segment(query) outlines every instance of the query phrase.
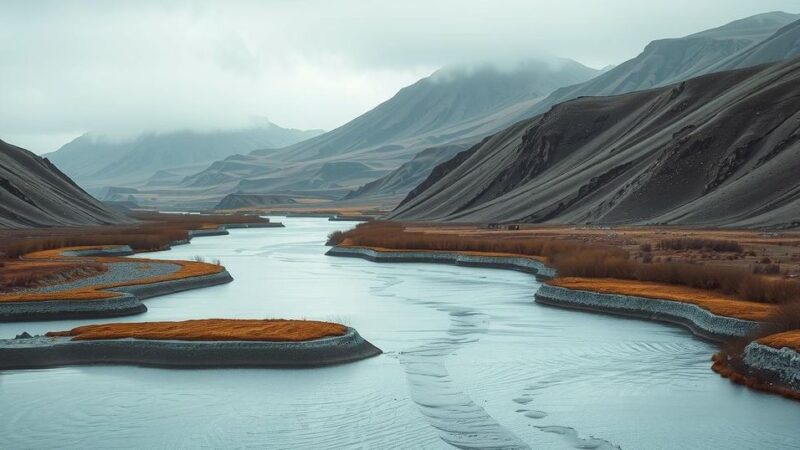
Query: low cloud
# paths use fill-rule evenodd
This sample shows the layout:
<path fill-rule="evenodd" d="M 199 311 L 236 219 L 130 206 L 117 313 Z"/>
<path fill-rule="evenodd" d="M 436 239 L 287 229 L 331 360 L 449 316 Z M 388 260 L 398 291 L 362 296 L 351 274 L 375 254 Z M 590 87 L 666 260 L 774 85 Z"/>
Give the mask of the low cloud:
<path fill-rule="evenodd" d="M 506 63 L 546 53 L 575 59 L 598 68 L 633 56 L 651 39 L 687 34 L 754 13 L 792 7 L 793 1 L 716 0 L 705 2 L 678 0 L 659 6 L 632 0 L 593 2 L 581 0 L 543 1 L 409 1 L 403 2 L 278 0 L 274 1 L 208 2 L 79 1 L 67 2 L 8 1 L 0 4 L 0 138 L 40 152 L 53 150 L 70 138 L 88 131 L 116 136 L 181 129 L 224 129 L 248 126 L 255 118 L 266 117 L 283 127 L 332 129 L 392 96 L 396 91 L 447 64 Z"/>

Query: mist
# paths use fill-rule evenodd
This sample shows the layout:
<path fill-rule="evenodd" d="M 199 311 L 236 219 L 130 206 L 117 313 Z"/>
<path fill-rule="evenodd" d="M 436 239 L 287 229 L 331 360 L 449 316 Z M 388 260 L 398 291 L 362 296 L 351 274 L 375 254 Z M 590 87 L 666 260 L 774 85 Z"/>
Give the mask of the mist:
<path fill-rule="evenodd" d="M 265 2 L 101 2 L 13 1 L 0 3 L 0 57 L 4 63 L 0 76 L 0 138 L 40 153 L 51 151 L 86 131 L 122 139 L 144 132 L 166 132 L 174 130 L 211 130 L 249 127 L 266 119 L 286 128 L 332 129 L 381 103 L 402 88 L 446 65 L 479 65 L 489 63 L 504 66 L 539 55 L 565 57 L 598 68 L 633 57 L 651 40 L 685 35 L 754 14 L 773 10 L 798 11 L 796 0 L 733 0 L 649 2 L 622 0 L 600 2 L 578 1 L 431 1 L 381 2 L 359 1 L 277 1 Z"/>

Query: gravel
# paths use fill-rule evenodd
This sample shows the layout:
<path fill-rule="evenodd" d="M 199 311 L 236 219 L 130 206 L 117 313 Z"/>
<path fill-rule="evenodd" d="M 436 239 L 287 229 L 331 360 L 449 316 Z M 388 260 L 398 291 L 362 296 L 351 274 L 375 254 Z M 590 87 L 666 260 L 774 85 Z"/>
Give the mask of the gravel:
<path fill-rule="evenodd" d="M 172 263 L 150 262 L 145 263 L 141 262 L 117 262 L 113 263 L 107 263 L 108 270 L 104 273 L 68 282 L 33 288 L 16 291 L 14 293 L 23 293 L 28 292 L 32 293 L 53 292 L 57 292 L 95 285 L 118 283 L 171 274 L 179 270 L 180 265 Z"/>

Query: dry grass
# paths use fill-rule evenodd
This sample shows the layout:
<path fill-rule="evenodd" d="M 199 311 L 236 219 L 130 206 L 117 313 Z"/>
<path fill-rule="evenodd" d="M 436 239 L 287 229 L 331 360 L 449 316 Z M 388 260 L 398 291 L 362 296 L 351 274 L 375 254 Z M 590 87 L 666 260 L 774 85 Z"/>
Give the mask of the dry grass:
<path fill-rule="evenodd" d="M 731 240 L 726 240 L 703 238 L 687 238 L 677 238 L 663 239 L 658 242 L 658 248 L 664 250 L 705 250 L 717 252 L 729 252 L 740 253 L 744 251 L 743 247 L 738 242 Z"/>
<path fill-rule="evenodd" d="M 98 263 L 84 262 L 70 262 L 52 261 L 48 262 L 36 261 L 9 261 L 3 263 L 0 273 L 0 292 L 20 288 L 42 286 L 58 282 L 65 282 L 96 275 L 107 270 L 106 266 Z"/>
<path fill-rule="evenodd" d="M 800 352 L 800 329 L 791 330 L 763 337 L 757 340 L 760 343 L 771 347 L 778 348 L 787 347 Z"/>
<path fill-rule="evenodd" d="M 0 230 L 0 251 L 9 259 L 15 259 L 29 253 L 44 250 L 78 246 L 128 245 L 137 252 L 164 250 L 173 242 L 188 239 L 188 230 L 217 228 L 225 224 L 270 222 L 269 220 L 257 216 L 237 214 L 224 215 L 220 214 L 207 215 L 189 214 L 168 214 L 152 212 L 135 212 L 132 217 L 142 222 L 129 226 L 105 226 L 74 228 L 59 228 L 8 230 Z"/>
<path fill-rule="evenodd" d="M 243 320 L 221 319 L 203 319 L 174 322 L 119 323 L 83 326 L 67 331 L 46 333 L 49 337 L 70 336 L 75 340 L 98 340 L 131 338 L 157 340 L 216 341 L 305 341 L 332 336 L 340 336 L 346 334 L 346 327 L 337 323 L 297 320 Z"/>
<path fill-rule="evenodd" d="M 679 262 L 647 262 L 634 258 L 626 248 L 598 242 L 590 242 L 549 235 L 538 237 L 530 232 L 496 232 L 476 231 L 475 227 L 463 226 L 443 231 L 439 228 L 421 225 L 407 225 L 389 222 L 372 222 L 360 225 L 349 231 L 331 233 L 328 241 L 329 245 L 360 246 L 398 250 L 460 251 L 499 253 L 543 257 L 562 276 L 588 278 L 615 278 L 683 286 L 714 291 L 743 300 L 767 303 L 781 303 L 800 299 L 800 282 L 795 280 L 756 275 L 748 268 L 726 264 Z M 717 248 L 735 248 L 732 240 L 706 239 L 673 239 L 682 246 L 707 246 Z M 636 243 L 634 248 L 640 248 L 644 243 Z"/>
<path fill-rule="evenodd" d="M 88 287 L 56 292 L 42 293 L 14 293 L 0 294 L 0 302 L 48 301 L 54 298 L 61 300 L 97 300 L 118 297 L 119 293 L 106 291 L 108 289 L 118 287 L 154 283 L 214 274 L 222 271 L 223 267 L 219 265 L 193 261 L 171 260 L 152 260 L 137 258 L 89 257 L 66 258 L 65 261 L 86 260 L 88 264 L 106 264 L 116 262 L 171 263 L 181 266 L 179 270 L 171 274 L 142 278 L 125 282 L 101 284 Z M 31 254 L 25 262 L 51 261 L 54 254 L 60 255 L 62 250 L 52 250 Z M 96 248 L 94 247 L 80 247 L 77 249 L 86 248 Z"/>
<path fill-rule="evenodd" d="M 546 282 L 552 285 L 571 289 L 613 294 L 627 295 L 648 298 L 669 300 L 695 304 L 715 314 L 747 320 L 762 321 L 767 320 L 775 314 L 779 307 L 774 305 L 745 301 L 711 291 L 681 286 L 667 285 L 661 283 L 613 279 L 569 278 L 558 278 Z"/>

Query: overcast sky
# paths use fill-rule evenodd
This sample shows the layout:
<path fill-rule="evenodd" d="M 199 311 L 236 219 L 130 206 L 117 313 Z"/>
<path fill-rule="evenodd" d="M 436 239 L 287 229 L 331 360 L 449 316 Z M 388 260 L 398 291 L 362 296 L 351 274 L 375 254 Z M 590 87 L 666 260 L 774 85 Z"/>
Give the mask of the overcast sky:
<path fill-rule="evenodd" d="M 650 40 L 686 35 L 750 15 L 775 10 L 800 13 L 799 0 L 519 0 L 292 1 L 288 0 L 227 2 L 63 1 L 43 2 L 3 0 L 0 7 L 0 138 L 40 153 L 53 150 L 84 132 L 128 137 L 144 131 L 205 130 L 245 127 L 265 118 L 283 127 L 333 129 L 391 97 L 398 90 L 446 64 L 517 60 L 548 52 L 598 68 L 634 57 Z"/>

